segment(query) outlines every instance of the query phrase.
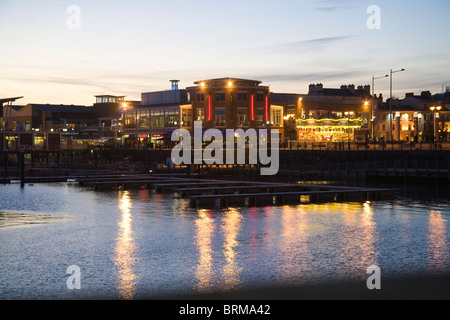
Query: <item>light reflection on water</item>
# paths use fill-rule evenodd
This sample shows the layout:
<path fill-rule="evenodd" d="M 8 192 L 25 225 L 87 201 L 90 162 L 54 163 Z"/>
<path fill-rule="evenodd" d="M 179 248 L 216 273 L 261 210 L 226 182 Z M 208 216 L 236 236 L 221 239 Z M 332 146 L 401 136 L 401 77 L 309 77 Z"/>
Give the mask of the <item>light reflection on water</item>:
<path fill-rule="evenodd" d="M 428 228 L 429 230 L 428 241 L 430 254 L 429 263 L 430 268 L 432 272 L 438 272 L 449 271 L 445 269 L 448 268 L 448 243 L 446 240 L 447 235 L 446 224 L 447 221 L 444 219 L 441 212 L 432 210 L 429 215 L 429 224 Z"/>
<path fill-rule="evenodd" d="M 237 289 L 241 282 L 240 277 L 240 273 L 242 269 L 238 265 L 236 259 L 237 253 L 236 248 L 239 244 L 237 238 L 239 234 L 242 221 L 242 214 L 236 209 L 229 209 L 224 214 L 222 227 L 224 234 L 223 254 L 225 259 L 226 264 L 223 268 L 223 278 L 225 283 L 223 289 L 228 290 Z"/>
<path fill-rule="evenodd" d="M 254 285 L 295 284 L 342 279 L 366 280 L 366 269 L 372 265 L 379 265 L 384 274 L 401 275 L 405 272 L 432 273 L 448 272 L 450 265 L 449 239 L 450 229 L 450 206 L 448 202 L 404 199 L 358 203 L 305 204 L 294 206 L 251 208 L 228 208 L 224 210 L 198 210 L 189 208 L 187 200 L 143 190 L 97 193 L 63 185 L 40 185 L 31 189 L 19 190 L 13 186 L 0 186 L 0 263 L 1 277 L 0 298 L 71 298 L 75 295 L 65 287 L 66 278 L 54 270 L 58 266 L 79 265 L 82 273 L 82 289 L 77 296 L 112 297 L 123 299 L 133 299 L 147 295 L 159 297 L 185 292 L 202 293 L 243 288 Z M 2 228 L 1 224 L 23 225 L 25 221 L 44 221 L 29 228 Z M 31 275 L 34 280 L 25 282 Z"/>
<path fill-rule="evenodd" d="M 43 213 L 39 213 L 28 211 L 4 211 L 0 210 L 0 229 L 24 228 L 29 227 L 44 225 L 54 223 L 61 222 L 69 218 L 62 216 L 57 216 Z"/>
<path fill-rule="evenodd" d="M 119 230 L 115 251 L 114 261 L 118 269 L 119 286 L 118 287 L 120 297 L 126 300 L 132 300 L 135 296 L 136 276 L 133 271 L 133 266 L 135 265 L 136 261 L 135 253 L 137 248 L 135 242 L 132 227 L 132 215 L 131 211 L 132 205 L 129 192 L 127 191 L 119 192 L 119 206 L 122 216 L 118 224 Z"/>
<path fill-rule="evenodd" d="M 214 283 L 213 282 L 214 277 L 213 268 L 213 263 L 212 240 L 214 229 L 214 224 L 209 210 L 199 210 L 198 218 L 195 222 L 196 230 L 195 242 L 198 248 L 198 264 L 196 268 L 195 276 L 197 280 L 195 287 L 200 293 L 208 293 L 212 291 Z"/>

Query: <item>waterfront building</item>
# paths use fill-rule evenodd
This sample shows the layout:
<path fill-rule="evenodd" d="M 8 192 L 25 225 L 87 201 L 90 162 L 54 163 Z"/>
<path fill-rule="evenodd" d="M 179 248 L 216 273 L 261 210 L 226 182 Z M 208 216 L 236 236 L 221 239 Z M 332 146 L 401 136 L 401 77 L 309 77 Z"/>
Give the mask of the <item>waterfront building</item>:
<path fill-rule="evenodd" d="M 414 93 L 407 93 L 404 99 L 396 99 L 391 102 L 389 100 L 376 110 L 374 122 L 375 135 L 378 140 L 389 140 L 392 134 L 392 141 L 433 141 L 438 138 L 442 141 L 447 141 L 449 138 L 448 134 L 450 123 L 450 91 L 440 94 L 433 95 L 428 91 L 424 91 L 419 95 L 414 95 Z M 391 121 L 392 127 L 388 127 Z"/>
<path fill-rule="evenodd" d="M 202 122 L 204 131 L 214 128 L 223 131 L 230 129 L 241 129 L 245 131 L 249 129 L 262 130 L 278 129 L 283 137 L 284 106 L 271 104 L 270 91 L 268 86 L 260 86 L 260 81 L 232 78 L 215 79 L 198 81 L 194 82 L 195 86 L 179 89 L 179 80 L 171 80 L 171 90 L 141 93 L 141 105 L 123 109 L 123 139 L 142 148 L 146 143 L 151 146 L 170 145 L 173 131 L 180 128 L 188 130 L 193 136 L 194 121 Z"/>
<path fill-rule="evenodd" d="M 102 95 L 95 95 L 96 102 L 93 106 L 93 109 L 97 117 L 98 125 L 92 127 L 89 131 L 91 134 L 96 136 L 99 143 L 106 141 L 115 145 L 120 144 L 122 139 L 121 138 L 123 131 L 123 114 L 124 110 L 136 108 L 142 103 L 139 101 L 126 100 L 126 96 Z"/>
<path fill-rule="evenodd" d="M 320 84 L 310 84 L 308 94 L 302 97 L 299 101 L 299 106 L 300 118 L 296 120 L 296 124 L 298 131 L 298 140 L 301 142 L 338 142 L 349 141 L 366 142 L 370 134 L 370 126 L 372 115 L 372 105 L 369 85 L 364 86 L 344 85 L 339 88 L 325 88 Z"/>
<path fill-rule="evenodd" d="M 5 117 L 6 121 L 5 126 L 6 130 L 13 131 L 34 131 L 38 132 L 55 131 L 77 131 L 90 127 L 96 123 L 96 116 L 93 109 L 90 107 L 70 105 L 38 104 L 31 103 L 24 106 L 9 106 L 9 115 Z"/>
<path fill-rule="evenodd" d="M 12 112 L 14 112 L 22 108 L 24 106 L 16 106 L 12 104 L 17 100 L 24 98 L 22 97 L 14 97 L 12 98 L 0 98 L 0 130 L 4 131 L 7 130 L 11 130 L 10 127 L 12 126 L 11 122 Z"/>
<path fill-rule="evenodd" d="M 192 130 L 193 126 L 192 106 L 189 101 L 187 91 L 178 87 L 179 80 L 171 80 L 172 85 L 170 90 L 141 93 L 141 103 L 138 105 L 132 105 L 123 108 L 123 143 L 132 145 L 136 147 L 145 147 L 143 146 L 152 147 L 166 145 L 170 145 L 170 137 L 174 130 L 181 128 Z"/>
<path fill-rule="evenodd" d="M 204 130 L 215 128 L 224 131 L 228 129 L 236 130 L 241 129 L 245 131 L 249 129 L 262 130 L 267 130 L 278 129 L 280 132 L 280 139 L 283 139 L 284 133 L 284 126 L 283 122 L 284 114 L 284 110 L 283 106 L 272 104 L 271 99 L 270 86 L 261 86 L 261 81 L 236 78 L 217 78 L 219 79 L 202 80 L 194 82 L 195 86 L 186 88 L 192 107 L 193 117 L 194 121 L 202 121 Z"/>
<path fill-rule="evenodd" d="M 284 138 L 285 142 L 294 141 L 298 139 L 298 134 L 296 124 L 296 120 L 301 118 L 302 112 L 301 107 L 304 94 L 290 93 L 277 93 L 271 92 L 270 96 L 271 98 L 271 103 L 274 105 L 283 107 L 283 118 Z"/>

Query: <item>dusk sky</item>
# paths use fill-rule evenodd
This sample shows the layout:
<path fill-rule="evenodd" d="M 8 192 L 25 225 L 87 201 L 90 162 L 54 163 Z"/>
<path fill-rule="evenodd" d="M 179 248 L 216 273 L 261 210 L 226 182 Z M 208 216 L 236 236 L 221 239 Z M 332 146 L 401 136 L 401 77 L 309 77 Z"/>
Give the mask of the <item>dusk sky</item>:
<path fill-rule="evenodd" d="M 450 0 L 411 0 L 345 0 L 341 1 L 325 0 L 239 0 L 217 1 L 213 0 L 129 1 L 45 0 L 0 0 L 0 98 L 25 96 L 15 104 L 44 103 L 92 105 L 96 94 L 126 95 L 129 100 L 139 100 L 142 92 L 170 89 L 169 79 L 179 79 L 181 88 L 193 85 L 196 80 L 224 77 L 248 78 L 262 81 L 264 85 L 271 85 L 273 92 L 308 93 L 308 84 L 321 82 L 326 87 L 338 87 L 342 84 L 370 85 L 372 76 L 381 76 L 404 67 L 406 72 L 394 74 L 394 94 L 402 98 L 406 92 L 420 93 L 424 89 L 438 94 L 444 85 L 450 86 L 450 18 Z M 377 5 L 380 9 L 380 29 L 369 29 L 367 7 Z M 389 78 L 376 80 L 375 91 L 387 98 L 389 94 Z M 79 15 L 74 16 L 66 10 L 73 5 L 79 8 Z M 68 27 L 68 22 L 79 21 L 75 28 Z"/>

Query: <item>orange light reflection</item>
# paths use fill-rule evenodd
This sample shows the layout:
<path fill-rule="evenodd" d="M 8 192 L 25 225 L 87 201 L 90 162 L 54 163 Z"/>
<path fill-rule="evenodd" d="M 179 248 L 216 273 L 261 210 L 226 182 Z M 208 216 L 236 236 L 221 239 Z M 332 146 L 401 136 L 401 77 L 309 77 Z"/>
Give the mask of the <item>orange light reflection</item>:
<path fill-rule="evenodd" d="M 431 211 L 429 217 L 429 232 L 428 241 L 430 254 L 429 263 L 431 271 L 437 272 L 441 272 L 446 270 L 446 266 L 447 260 L 446 258 L 448 247 L 446 239 L 446 223 L 440 211 Z"/>
<path fill-rule="evenodd" d="M 197 282 L 194 287 L 201 293 L 207 293 L 212 291 L 213 287 L 213 278 L 214 274 L 212 269 L 213 265 L 212 246 L 212 238 L 214 230 L 214 220 L 210 216 L 208 210 L 199 210 L 199 218 L 195 221 L 197 232 L 195 237 L 199 255 L 199 261 L 196 270 L 195 275 Z"/>
<path fill-rule="evenodd" d="M 238 244 L 237 237 L 238 236 L 242 221 L 242 216 L 238 210 L 234 209 L 229 209 L 225 214 L 223 221 L 224 222 L 222 227 L 224 232 L 225 239 L 223 252 L 227 263 L 223 268 L 224 288 L 226 290 L 235 289 L 241 282 L 239 275 L 242 269 L 238 267 L 236 260 L 236 254 L 235 249 Z"/>

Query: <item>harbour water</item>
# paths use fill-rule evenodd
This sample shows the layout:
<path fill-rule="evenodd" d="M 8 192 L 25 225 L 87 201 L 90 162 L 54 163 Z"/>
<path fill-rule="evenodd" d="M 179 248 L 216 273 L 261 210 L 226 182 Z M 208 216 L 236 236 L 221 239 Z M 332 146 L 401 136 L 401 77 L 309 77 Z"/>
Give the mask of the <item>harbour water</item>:
<path fill-rule="evenodd" d="M 376 265 L 381 268 L 383 276 L 427 275 L 444 273 L 450 270 L 450 207 L 447 187 L 427 187 L 406 189 L 394 199 L 359 203 L 306 204 L 276 207 L 232 208 L 217 210 L 195 209 L 189 208 L 189 201 L 170 194 L 157 194 L 150 190 L 95 192 L 70 183 L 27 185 L 23 188 L 14 184 L 0 186 L 0 299 L 124 299 L 155 298 L 262 287 L 266 288 L 348 280 L 366 282 L 368 266 Z M 70 266 L 78 266 L 80 273 L 80 289 L 70 289 L 67 282 L 73 275 L 67 272 Z"/>

